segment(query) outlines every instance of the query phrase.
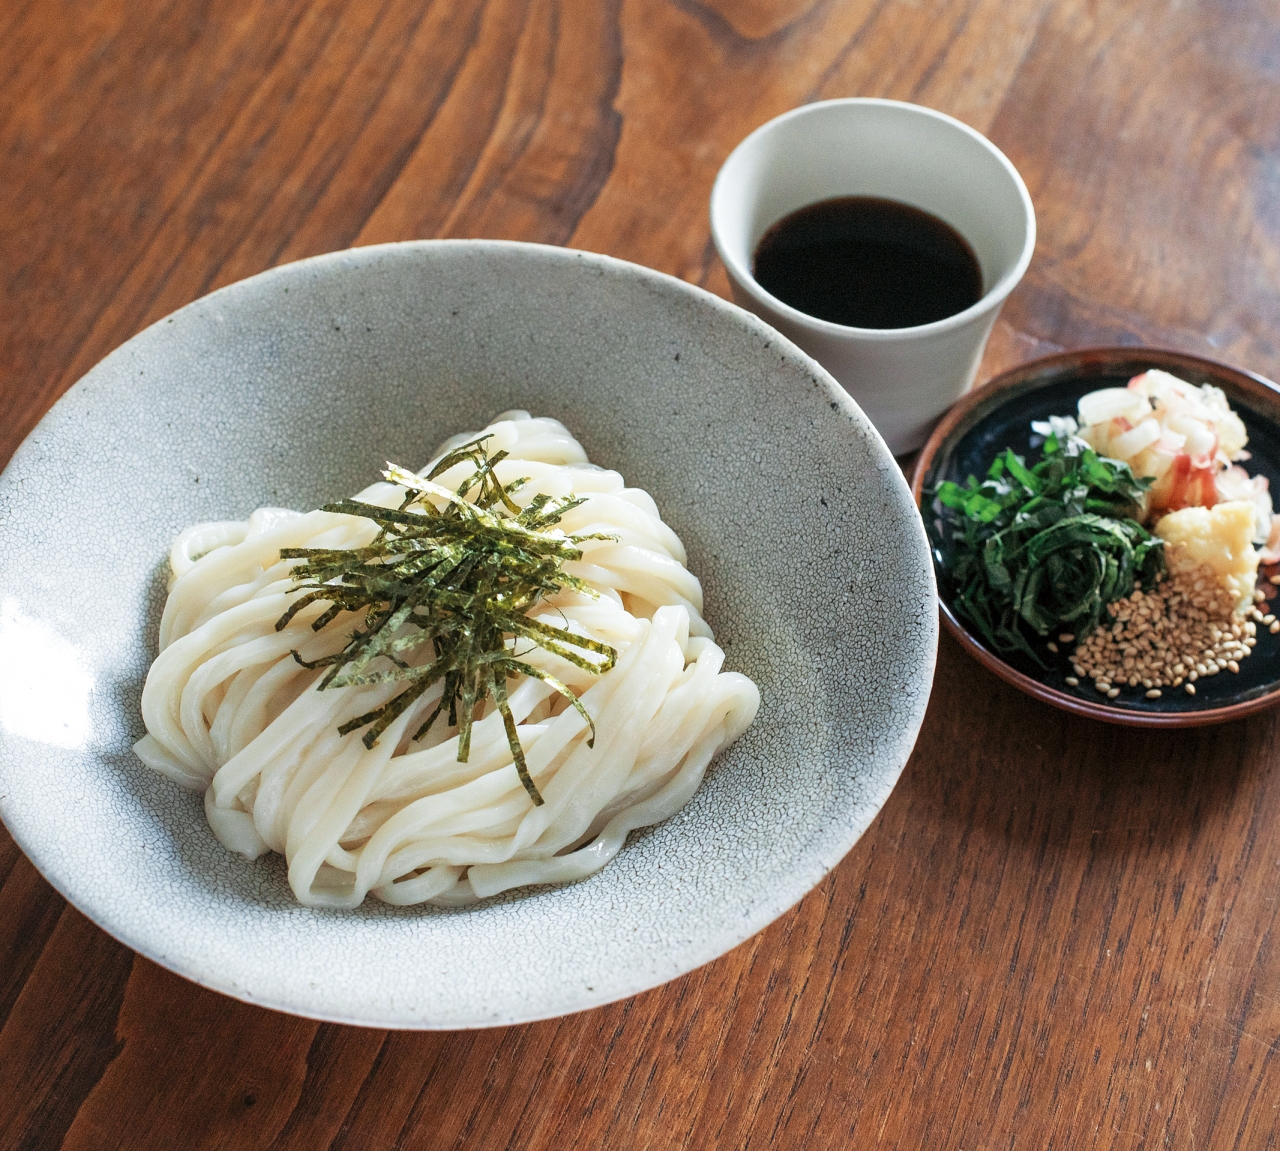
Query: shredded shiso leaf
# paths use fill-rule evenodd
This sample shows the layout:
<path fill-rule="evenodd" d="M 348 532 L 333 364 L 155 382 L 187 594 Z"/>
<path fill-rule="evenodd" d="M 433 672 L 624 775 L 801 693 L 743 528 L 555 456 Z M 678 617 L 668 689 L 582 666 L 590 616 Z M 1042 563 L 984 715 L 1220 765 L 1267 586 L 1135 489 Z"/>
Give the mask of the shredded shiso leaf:
<path fill-rule="evenodd" d="M 339 652 L 307 662 L 294 650 L 294 659 L 307 668 L 329 667 L 317 690 L 395 681 L 408 685 L 388 702 L 339 726 L 340 735 L 368 726 L 362 742 L 371 749 L 385 729 L 435 683 L 444 680 L 441 701 L 411 738 L 420 740 L 442 713 L 459 728 L 457 760 L 467 763 L 475 708 L 490 696 L 500 712 L 517 773 L 535 806 L 544 802 L 528 770 L 507 696 L 506 677 L 519 674 L 540 678 L 573 705 L 590 727 L 589 747 L 594 745 L 595 725 L 574 692 L 554 676 L 524 659 L 535 645 L 591 673 L 602 674 L 612 668 L 618 655 L 612 647 L 566 629 L 529 618 L 538 602 L 563 590 L 599 595 L 588 583 L 563 571 L 563 564 L 583 556 L 577 545 L 587 539 L 614 539 L 607 535 L 567 535 L 555 525 L 581 498 L 537 496 L 522 510 L 510 496 L 527 482 L 526 478 L 502 485 L 493 469 L 508 453 L 487 454 L 484 445 L 490 434 L 464 444 L 446 454 L 425 478 L 390 463 L 384 476 L 409 490 L 398 510 L 346 499 L 323 507 L 325 511 L 369 518 L 380 527 L 369 546 L 351 549 L 288 548 L 280 552 L 282 559 L 302 561 L 292 570 L 296 587 L 304 592 L 275 624 L 279 631 L 301 610 L 317 600 L 331 604 L 310 626 L 318 632 L 343 612 L 363 613 L 363 620 Z M 432 481 L 462 462 L 474 469 L 454 491 Z M 534 646 L 517 651 L 520 640 Z"/>
<path fill-rule="evenodd" d="M 1100 457 L 1074 434 L 1074 420 L 1057 420 L 1033 426 L 1044 436 L 1043 458 L 1031 468 L 1010 448 L 998 454 L 981 483 L 972 475 L 964 485 L 945 480 L 934 492 L 942 539 L 939 558 L 954 587 L 953 606 L 993 650 L 1003 654 L 1021 652 L 1045 666 L 1028 637 L 1044 637 L 1059 629 L 1087 636 L 1098 626 L 1108 604 L 1132 593 L 1135 585 L 1150 591 L 1164 571 L 1163 541 L 1147 532 L 1136 520 L 1149 479 L 1136 479 L 1126 463 Z"/>

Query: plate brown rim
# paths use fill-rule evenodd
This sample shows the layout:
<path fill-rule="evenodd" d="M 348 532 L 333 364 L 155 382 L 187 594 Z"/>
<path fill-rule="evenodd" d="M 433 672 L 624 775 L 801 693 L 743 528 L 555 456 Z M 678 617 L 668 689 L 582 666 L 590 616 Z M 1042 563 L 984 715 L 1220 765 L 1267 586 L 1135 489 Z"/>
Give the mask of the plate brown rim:
<path fill-rule="evenodd" d="M 1280 387 L 1261 375 L 1208 358 L 1168 349 L 1133 346 L 1109 346 L 1062 352 L 1038 358 L 1013 367 L 963 396 L 941 419 L 918 456 L 912 473 L 911 490 L 918 509 L 923 510 L 923 483 L 936 456 L 948 441 L 1000 404 L 1010 392 L 1031 390 L 1066 377 L 1111 374 L 1123 363 L 1167 370 L 1190 367 L 1216 379 L 1226 380 L 1280 420 Z M 972 637 L 939 593 L 939 606 L 942 623 L 968 654 L 1005 681 L 1029 695 L 1067 712 L 1122 726 L 1154 728 L 1184 728 L 1219 724 L 1265 710 L 1280 703 L 1280 683 L 1264 695 L 1218 708 L 1172 713 L 1134 712 L 1066 694 L 1015 669 Z"/>

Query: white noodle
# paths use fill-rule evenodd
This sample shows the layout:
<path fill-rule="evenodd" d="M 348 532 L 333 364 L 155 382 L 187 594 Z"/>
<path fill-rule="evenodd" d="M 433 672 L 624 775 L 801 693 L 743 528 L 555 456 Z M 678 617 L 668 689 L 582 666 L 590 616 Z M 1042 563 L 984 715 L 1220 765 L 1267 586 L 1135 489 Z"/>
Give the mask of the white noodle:
<path fill-rule="evenodd" d="M 721 671 L 724 656 L 703 618 L 700 582 L 685 568 L 686 552 L 646 492 L 625 487 L 621 475 L 590 465 L 581 447 L 560 422 L 511 411 L 490 423 L 487 450 L 511 453 L 496 468 L 501 483 L 530 478 L 514 497 L 522 505 L 538 494 L 587 496 L 559 525 L 568 533 L 608 533 L 618 540 L 585 542 L 582 559 L 564 567 L 599 590 L 599 598 L 567 591 L 537 605 L 535 617 L 612 645 L 619 653 L 614 669 L 598 677 L 538 648 L 525 657 L 572 687 L 597 726 L 594 749 L 583 718 L 540 679 L 510 679 L 510 704 L 528 767 L 546 803 L 535 807 L 517 774 L 500 716 L 492 707 L 477 712 L 468 764 L 457 763 L 457 731 L 440 718 L 423 740 L 409 740 L 441 698 L 438 684 L 398 718 L 368 750 L 358 731 L 339 737 L 338 726 L 388 701 L 401 687 L 394 683 L 313 690 L 322 672 L 301 668 L 290 651 L 311 659 L 329 652 L 351 626 L 347 615 L 315 633 L 310 626 L 328 605 L 313 602 L 278 633 L 274 626 L 296 594 L 281 547 L 361 547 L 377 532 L 369 519 L 329 513 L 260 508 L 246 521 L 196 525 L 182 533 L 171 550 L 172 583 L 141 705 L 148 733 L 135 747 L 143 762 L 181 785 L 204 793 L 209 824 L 222 844 L 253 859 L 269 850 L 284 853 L 294 894 L 306 906 L 353 908 L 371 893 L 392 904 L 463 904 L 516 887 L 581 879 L 607 865 L 633 829 L 663 821 L 689 801 L 713 756 L 749 726 L 759 706 L 759 690 L 745 675 Z M 387 507 L 399 505 L 405 489 L 378 482 L 357 497 Z M 472 438 L 467 434 L 447 440 L 435 457 Z M 464 477 L 451 469 L 437 480 L 444 488 Z"/>

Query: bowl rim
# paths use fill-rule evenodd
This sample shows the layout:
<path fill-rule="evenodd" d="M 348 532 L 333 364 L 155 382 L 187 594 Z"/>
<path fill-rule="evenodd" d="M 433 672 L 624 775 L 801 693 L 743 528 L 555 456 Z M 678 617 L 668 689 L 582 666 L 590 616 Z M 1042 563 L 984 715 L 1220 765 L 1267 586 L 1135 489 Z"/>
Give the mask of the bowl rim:
<path fill-rule="evenodd" d="M 1280 407 L 1280 386 L 1260 374 L 1206 357 L 1166 348 L 1133 345 L 1091 347 L 1045 355 L 1010 368 L 964 395 L 943 417 L 918 455 L 911 478 L 911 494 L 924 518 L 924 482 L 941 450 L 1015 393 L 1027 392 L 1067 378 L 1108 374 L 1124 363 L 1168 370 L 1192 368 L 1216 379 L 1223 379 L 1264 404 Z M 1138 712 L 1067 694 L 1017 670 L 980 642 L 962 623 L 939 591 L 939 612 L 944 627 L 970 656 L 1008 683 L 1028 695 L 1068 712 L 1120 726 L 1167 729 L 1216 725 L 1280 705 L 1280 683 L 1261 696 L 1221 707 L 1185 712 Z"/>
<path fill-rule="evenodd" d="M 881 773 L 872 792 L 856 809 L 850 808 L 842 831 L 787 869 L 786 876 L 731 929 L 707 933 L 696 943 L 671 951 L 662 965 L 633 964 L 626 978 L 591 995 L 578 994 L 571 1004 L 535 1004 L 526 1009 L 492 1014 L 477 1006 L 463 1017 L 448 1019 L 325 1008 L 308 1003 L 306 994 L 264 995 L 157 943 L 157 938 L 140 935 L 135 925 L 108 908 L 50 856 L 48 844 L 23 834 L 5 815 L 4 796 L 0 796 L 0 816 L 17 844 L 49 883 L 96 926 L 137 953 L 188 980 L 247 1003 L 321 1021 L 396 1030 L 456 1030 L 525 1024 L 592 1009 L 648 991 L 706 965 L 758 934 L 816 888 L 867 831 L 901 777 L 924 721 L 936 664 L 939 630 L 936 616 L 927 613 L 922 617 L 932 636 L 920 646 L 919 691 L 909 721 L 891 732 L 897 765 Z M 413 256 L 449 249 L 538 258 L 635 279 L 694 300 L 729 319 L 743 333 L 754 331 L 770 348 L 781 350 L 825 389 L 824 400 L 860 425 L 872 456 L 880 459 L 879 467 L 901 473 L 884 440 L 865 413 L 818 362 L 758 317 L 697 285 L 631 261 L 578 249 L 521 241 L 481 239 L 403 240 L 338 250 L 275 266 L 201 296 L 131 336 L 98 361 L 59 397 L 14 452 L 2 471 L 23 466 L 51 413 L 119 359 L 136 340 L 160 330 L 178 315 L 214 311 L 226 296 L 298 275 L 339 273 L 349 262 Z M 936 595 L 936 577 L 928 558 L 928 540 L 918 516 L 903 517 L 907 531 L 917 530 L 925 561 L 921 571 Z"/>

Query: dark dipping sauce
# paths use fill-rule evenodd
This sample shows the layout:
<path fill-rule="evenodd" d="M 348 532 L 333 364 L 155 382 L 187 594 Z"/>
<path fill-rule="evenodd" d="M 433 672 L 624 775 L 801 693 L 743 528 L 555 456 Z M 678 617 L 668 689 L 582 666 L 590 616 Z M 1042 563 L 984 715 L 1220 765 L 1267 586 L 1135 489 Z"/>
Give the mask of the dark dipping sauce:
<path fill-rule="evenodd" d="M 793 212 L 771 226 L 757 245 L 752 269 L 756 281 L 776 298 L 811 316 L 841 325 L 877 329 L 903 328 L 934 322 L 962 311 L 982 298 L 982 272 L 971 246 L 954 228 L 928 212 L 885 198 L 850 196 L 820 201 Z"/>

